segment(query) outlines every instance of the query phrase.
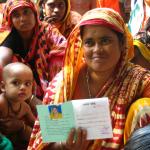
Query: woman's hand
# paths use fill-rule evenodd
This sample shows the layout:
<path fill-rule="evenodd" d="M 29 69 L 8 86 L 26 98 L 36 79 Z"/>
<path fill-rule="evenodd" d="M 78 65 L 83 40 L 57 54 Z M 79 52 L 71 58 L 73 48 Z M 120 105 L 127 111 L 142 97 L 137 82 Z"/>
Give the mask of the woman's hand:
<path fill-rule="evenodd" d="M 20 131 L 22 129 L 23 129 L 24 124 L 22 123 L 24 122 L 15 118 L 10 118 L 8 119 L 0 119 L 0 130 L 3 134 L 7 135 L 8 134 L 14 133 Z"/>
<path fill-rule="evenodd" d="M 56 20 L 55 19 L 55 18 L 47 16 L 45 16 L 44 21 L 48 22 L 49 23 L 54 24 Z"/>
<path fill-rule="evenodd" d="M 69 134 L 68 138 L 66 142 L 67 143 L 62 143 L 62 144 L 64 148 L 64 149 L 71 150 L 87 150 L 89 145 L 90 141 L 87 140 L 87 131 L 83 129 L 79 128 L 77 130 L 73 129 L 71 131 Z"/>

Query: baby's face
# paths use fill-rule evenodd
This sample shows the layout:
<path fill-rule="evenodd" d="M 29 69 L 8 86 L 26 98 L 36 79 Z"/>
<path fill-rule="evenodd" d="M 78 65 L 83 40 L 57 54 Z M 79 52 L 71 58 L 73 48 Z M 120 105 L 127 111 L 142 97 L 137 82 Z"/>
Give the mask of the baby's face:
<path fill-rule="evenodd" d="M 5 81 L 5 93 L 8 99 L 14 101 L 14 102 L 21 101 L 25 101 L 26 99 L 30 98 L 32 94 L 33 80 L 33 76 L 31 71 L 25 70 L 13 70 L 13 71 L 9 73 L 9 75 Z"/>

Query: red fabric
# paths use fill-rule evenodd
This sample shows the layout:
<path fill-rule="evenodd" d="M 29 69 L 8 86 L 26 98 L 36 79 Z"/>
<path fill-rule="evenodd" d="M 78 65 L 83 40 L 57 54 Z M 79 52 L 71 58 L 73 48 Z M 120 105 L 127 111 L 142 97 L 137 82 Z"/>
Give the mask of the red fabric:
<path fill-rule="evenodd" d="M 120 13 L 121 15 L 120 11 L 119 2 L 119 0 L 97 0 L 97 7 L 101 8 L 102 7 L 111 8 Z"/>
<path fill-rule="evenodd" d="M 123 33 L 122 32 L 120 29 L 106 21 L 101 19 L 90 19 L 92 20 L 83 21 L 80 26 L 87 25 L 95 25 L 93 24 L 98 25 L 103 25 L 112 29 L 118 32 L 119 32 Z"/>

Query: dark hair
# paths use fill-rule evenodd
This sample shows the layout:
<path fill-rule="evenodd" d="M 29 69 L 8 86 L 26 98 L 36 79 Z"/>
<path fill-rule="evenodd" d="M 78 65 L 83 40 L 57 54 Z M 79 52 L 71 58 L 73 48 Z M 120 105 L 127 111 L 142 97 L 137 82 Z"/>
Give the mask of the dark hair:
<path fill-rule="evenodd" d="M 124 150 L 146 150 L 150 149 L 150 125 L 149 125 L 147 126 L 146 126 L 142 128 L 140 128 L 134 132 L 133 133 L 130 138 L 127 142 L 124 148 Z"/>

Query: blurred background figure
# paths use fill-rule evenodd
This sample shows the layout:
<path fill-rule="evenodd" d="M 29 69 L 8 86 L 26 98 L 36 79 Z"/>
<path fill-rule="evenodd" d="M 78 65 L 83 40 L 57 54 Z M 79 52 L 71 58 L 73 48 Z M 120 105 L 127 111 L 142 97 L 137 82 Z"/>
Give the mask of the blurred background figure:
<path fill-rule="evenodd" d="M 131 1 L 131 12 L 129 21 L 128 25 L 129 29 L 133 36 L 134 36 L 140 31 L 143 29 L 147 21 L 150 16 L 150 0 L 135 0 L 137 1 L 133 0 L 135 1 Z"/>
<path fill-rule="evenodd" d="M 127 24 L 130 18 L 131 6 L 131 1 L 133 0 L 122 0 L 122 4 L 123 2 L 122 6 L 123 4 L 122 9 L 124 20 Z"/>
<path fill-rule="evenodd" d="M 70 0 L 71 4 L 71 10 L 76 11 L 82 15 L 86 12 L 94 8 L 96 8 L 96 0 Z"/>
<path fill-rule="evenodd" d="M 141 66 L 150 70 L 150 18 L 149 18 L 147 23 L 144 29 L 144 30 L 141 31 L 137 33 L 134 39 L 134 50 L 135 50 L 134 52 L 135 54 L 133 59 L 132 60 L 133 63 L 141 65 Z"/>
<path fill-rule="evenodd" d="M 39 0 L 38 4 L 40 9 L 40 20 L 45 21 L 54 25 L 58 28 L 62 35 L 66 37 L 67 38 L 72 30 L 75 26 L 80 20 L 81 19 L 81 15 L 78 13 L 74 11 L 71 11 L 70 4 L 70 0 Z"/>
<path fill-rule="evenodd" d="M 120 5 L 121 1 L 119 0 L 112 0 L 114 1 L 110 0 L 97 0 L 97 7 L 101 7 L 100 8 L 102 7 L 111 8 L 120 13 L 120 15 L 122 15 Z"/>

